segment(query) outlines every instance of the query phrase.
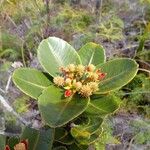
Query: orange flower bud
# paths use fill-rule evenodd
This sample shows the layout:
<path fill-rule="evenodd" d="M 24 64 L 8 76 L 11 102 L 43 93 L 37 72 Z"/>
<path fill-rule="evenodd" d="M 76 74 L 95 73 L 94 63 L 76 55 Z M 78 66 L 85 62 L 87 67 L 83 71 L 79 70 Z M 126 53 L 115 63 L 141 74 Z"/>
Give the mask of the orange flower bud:
<path fill-rule="evenodd" d="M 10 148 L 7 144 L 5 147 L 5 150 L 10 150 Z"/>
<path fill-rule="evenodd" d="M 99 73 L 98 76 L 98 80 L 101 80 L 105 78 L 106 77 L 106 73 Z"/>
<path fill-rule="evenodd" d="M 70 97 L 72 95 L 72 91 L 70 90 L 66 90 L 64 94 L 65 97 Z"/>
<path fill-rule="evenodd" d="M 14 150 L 28 150 L 28 140 L 23 140 L 14 146 Z M 9 146 L 7 144 L 5 147 L 5 150 L 11 150 Z"/>
<path fill-rule="evenodd" d="M 94 71 L 96 67 L 92 64 L 91 64 L 87 66 L 87 71 L 92 72 Z"/>

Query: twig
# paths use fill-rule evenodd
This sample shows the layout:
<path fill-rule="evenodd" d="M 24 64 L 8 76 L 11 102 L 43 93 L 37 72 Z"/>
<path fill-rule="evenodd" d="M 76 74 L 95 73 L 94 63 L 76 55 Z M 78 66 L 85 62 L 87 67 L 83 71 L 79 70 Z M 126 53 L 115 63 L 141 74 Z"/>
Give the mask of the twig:
<path fill-rule="evenodd" d="M 101 22 L 102 16 L 102 10 L 103 4 L 103 0 L 101 0 L 100 3 L 100 13 L 99 22 Z"/>
<path fill-rule="evenodd" d="M 4 93 L 6 92 L 4 90 L 0 88 L 0 90 L 3 94 Z"/>
<path fill-rule="evenodd" d="M 140 71 L 142 71 L 146 72 L 150 74 L 150 71 L 146 69 L 139 68 Z"/>
<path fill-rule="evenodd" d="M 133 142 L 135 138 L 138 134 L 134 136 L 133 136 L 129 143 L 129 147 L 128 150 L 131 150 L 131 147 Z"/>
<path fill-rule="evenodd" d="M 11 82 L 11 76 L 10 74 L 5 88 L 5 93 L 7 93 Z"/>
<path fill-rule="evenodd" d="M 26 67 L 26 65 L 24 53 L 24 41 L 22 44 L 21 51 L 22 61 L 24 66 Z"/>

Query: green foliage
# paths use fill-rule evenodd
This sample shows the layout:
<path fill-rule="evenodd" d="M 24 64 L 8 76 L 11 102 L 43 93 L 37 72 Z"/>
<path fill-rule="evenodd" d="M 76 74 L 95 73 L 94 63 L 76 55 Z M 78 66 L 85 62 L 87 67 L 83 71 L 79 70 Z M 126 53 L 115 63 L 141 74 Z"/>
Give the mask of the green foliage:
<path fill-rule="evenodd" d="M 105 150 L 106 144 L 120 144 L 120 141 L 116 138 L 113 136 L 113 130 L 112 125 L 110 121 L 111 120 L 105 119 L 104 120 L 104 121 L 102 125 L 103 129 L 103 131 L 99 139 L 95 144 L 95 146 L 96 150 Z"/>
<path fill-rule="evenodd" d="M 20 114 L 28 111 L 29 103 L 29 97 L 25 95 L 22 96 L 18 98 L 14 101 L 13 106 L 18 113 Z"/>
<path fill-rule="evenodd" d="M 137 58 L 145 61 L 149 61 L 150 59 L 150 53 L 149 49 L 146 49 L 145 46 L 146 42 L 149 41 L 150 37 L 150 21 L 146 26 L 144 30 L 142 35 L 139 36 L 139 45 L 136 51 L 135 58 Z"/>
<path fill-rule="evenodd" d="M 134 120 L 130 122 L 130 125 L 133 130 L 134 128 L 134 135 L 133 140 L 134 138 L 134 144 L 140 145 L 143 144 L 148 144 L 150 140 L 150 133 L 149 124 L 150 122 L 147 120 Z"/>
<path fill-rule="evenodd" d="M 33 69 L 25 68 L 21 68 L 15 71 L 13 76 L 13 80 L 16 86 L 20 88 L 24 93 L 35 99 L 37 99 L 39 97 L 43 90 L 51 84 L 51 82 L 47 77 L 46 75 L 45 75 L 40 71 Z"/>
<path fill-rule="evenodd" d="M 13 18 L 14 22 L 18 23 L 25 17 L 33 19 L 38 19 L 39 16 L 38 16 L 43 10 L 44 12 L 44 4 L 42 0 L 30 1 L 32 0 L 6 0 L 8 1 L 4 1 L 1 6 L 2 8 L 2 13 L 8 12 L 6 13 Z"/>
<path fill-rule="evenodd" d="M 140 0 L 141 3 L 146 4 L 150 4 L 150 0 Z"/>
<path fill-rule="evenodd" d="M 86 113 L 90 115 L 99 116 L 103 117 L 114 112 L 114 111 L 118 109 L 120 103 L 120 99 L 117 97 L 113 95 L 109 94 L 105 95 L 94 95 L 90 98 L 92 99 L 89 104 L 88 107 L 85 112 Z"/>
<path fill-rule="evenodd" d="M 38 53 L 38 58 L 41 64 L 45 70 L 46 71 L 53 77 L 58 75 L 60 67 L 65 66 L 67 66 L 69 64 L 80 64 L 81 62 L 81 61 L 77 53 L 73 47 L 69 44 L 63 40 L 55 37 L 50 37 L 47 39 L 42 41 L 40 45 L 39 44 Z"/>
<path fill-rule="evenodd" d="M 22 41 L 19 39 L 18 38 L 16 35 L 14 35 L 2 30 L 1 37 L 1 44 L 2 44 L 0 48 L 1 48 L 0 51 L 0 58 L 2 58 L 6 57 L 11 60 L 15 60 L 16 58 L 20 58 L 21 56 L 21 51 Z"/>
<path fill-rule="evenodd" d="M 0 67 L 0 71 L 1 73 L 4 72 L 8 71 L 10 68 L 12 63 L 8 61 L 5 61 L 4 64 L 3 63 Z"/>
<path fill-rule="evenodd" d="M 102 133 L 102 126 L 103 118 L 107 116 L 112 113 L 119 108 L 120 103 L 120 99 L 116 97 L 110 92 L 120 88 L 126 84 L 133 79 L 137 72 L 138 66 L 134 60 L 125 58 L 116 59 L 105 63 L 105 56 L 104 49 L 95 44 L 97 48 L 93 47 L 93 43 L 89 43 L 85 46 L 77 53 L 74 48 L 65 41 L 61 39 L 54 37 L 50 37 L 42 41 L 38 49 L 38 57 L 41 64 L 45 70 L 48 74 L 34 69 L 26 68 L 21 68 L 16 70 L 13 75 L 13 80 L 17 87 L 21 90 L 26 94 L 38 100 L 38 106 L 44 126 L 48 126 L 46 131 L 42 132 L 42 128 L 39 132 L 38 141 L 35 140 L 37 135 L 33 138 L 32 128 L 31 130 L 32 136 L 30 136 L 30 131 L 21 138 L 24 139 L 29 139 L 29 144 L 35 145 L 35 141 L 38 149 L 43 149 L 43 147 L 48 150 L 49 148 L 48 144 L 55 149 L 65 149 L 66 146 L 70 149 L 73 147 L 81 149 L 85 149 L 89 145 L 95 143 L 99 138 Z M 107 73 L 107 77 L 101 81 L 99 85 L 100 89 L 98 93 L 92 96 L 88 97 L 82 97 L 78 94 L 74 94 L 69 97 L 65 97 L 64 93 L 62 88 L 57 87 L 51 83 L 52 78 L 56 76 L 59 72 L 59 67 L 64 67 L 70 64 L 82 64 L 82 60 L 84 64 L 90 64 L 94 62 L 97 66 L 97 68 L 102 69 L 103 72 Z M 99 61 L 97 57 L 103 55 Z M 51 134 L 46 135 L 49 130 Z M 87 46 L 91 49 L 89 52 Z M 30 137 L 33 140 L 30 143 Z M 93 57 L 89 58 L 92 53 Z M 56 133 L 52 132 L 56 129 Z M 51 137 L 55 136 L 54 139 Z"/>
<path fill-rule="evenodd" d="M 67 98 L 63 97 L 62 94 L 63 93 L 61 89 L 54 86 L 50 86 L 45 90 L 44 90 L 42 94 L 38 99 L 39 109 L 41 113 L 42 117 L 46 124 L 47 124 L 51 127 L 58 127 L 64 125 L 78 116 L 85 110 L 88 105 L 89 102 L 89 98 L 82 98 L 78 96 L 75 95 L 75 96 Z"/>
<path fill-rule="evenodd" d="M 124 24 L 123 22 L 119 17 L 115 16 L 110 16 L 112 17 L 107 20 L 101 23 L 100 24 L 97 30 L 98 30 L 98 31 L 97 35 L 103 38 L 104 39 L 112 41 L 123 39 L 123 32 Z"/>
<path fill-rule="evenodd" d="M 19 137 L 15 136 L 13 137 L 9 137 L 6 143 L 8 146 L 9 144 L 10 149 L 13 149 L 15 145 L 19 143 Z"/>
<path fill-rule="evenodd" d="M 150 117 L 150 111 L 149 107 L 150 99 L 150 92 L 149 94 L 150 88 L 150 81 L 149 77 L 148 77 L 144 74 L 141 73 L 141 74 L 136 75 L 134 79 L 126 86 L 124 88 L 128 90 L 123 91 L 125 95 L 128 95 L 125 98 L 125 102 L 124 107 L 130 111 L 134 111 L 139 112 L 145 114 L 146 117 Z"/>
<path fill-rule="evenodd" d="M 2 135 L 0 135 L 0 146 L 3 150 L 5 146 L 6 137 Z"/>
<path fill-rule="evenodd" d="M 101 64 L 96 68 L 101 68 L 101 70 L 107 74 L 106 78 L 101 82 L 100 82 L 99 86 L 101 90 L 98 92 L 96 92 L 101 94 L 103 93 L 107 93 L 114 90 L 118 89 L 125 85 L 133 79 L 137 72 L 138 65 L 134 60 L 126 58 L 119 58 L 117 59 L 111 60 L 106 63 Z"/>
<path fill-rule="evenodd" d="M 72 136 L 82 145 L 89 145 L 94 142 L 94 141 L 98 139 L 99 135 L 99 133 L 100 135 L 102 130 L 101 126 L 103 119 L 99 117 L 95 117 L 91 118 L 89 117 L 88 119 L 90 120 L 86 123 L 81 121 L 81 123 L 80 124 L 76 124 L 72 127 L 71 132 Z"/>
<path fill-rule="evenodd" d="M 103 47 L 99 46 L 98 44 L 92 43 L 87 43 L 86 45 L 81 48 L 78 52 L 79 55 L 81 59 L 83 65 L 85 65 L 92 64 L 96 66 L 100 63 L 104 63 L 106 60 L 105 52 L 104 51 Z"/>
<path fill-rule="evenodd" d="M 66 4 L 63 8 L 61 8 L 59 12 L 56 16 L 56 17 L 53 18 L 51 22 L 54 26 L 56 26 L 62 30 L 64 30 L 66 32 L 71 32 L 71 31 L 75 33 L 76 32 L 84 32 L 87 28 L 92 22 L 92 16 L 90 16 L 88 12 L 86 10 L 82 9 L 75 9 Z"/>
<path fill-rule="evenodd" d="M 40 131 L 30 128 L 26 127 L 23 131 L 22 136 L 21 134 L 21 139 L 23 140 L 28 139 L 29 146 L 29 150 L 34 150 L 34 149 L 38 150 L 42 150 L 43 149 L 48 150 L 52 149 L 52 146 L 54 138 L 54 129 L 50 128 L 46 128 L 46 127 L 40 130 Z"/>

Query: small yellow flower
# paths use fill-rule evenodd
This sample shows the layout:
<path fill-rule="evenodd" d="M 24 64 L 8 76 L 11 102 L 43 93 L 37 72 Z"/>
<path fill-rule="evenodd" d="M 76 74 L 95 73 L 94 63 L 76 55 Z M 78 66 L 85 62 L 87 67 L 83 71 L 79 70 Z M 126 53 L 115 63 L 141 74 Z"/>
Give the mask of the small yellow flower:
<path fill-rule="evenodd" d="M 82 65 L 77 65 L 76 68 L 76 72 L 81 75 L 84 73 L 85 69 L 86 68 Z"/>
<path fill-rule="evenodd" d="M 68 77 L 65 81 L 65 84 L 69 86 L 71 86 L 71 84 L 72 80 L 69 78 Z"/>
<path fill-rule="evenodd" d="M 93 72 L 90 72 L 89 75 L 89 79 L 90 77 L 91 81 L 97 81 L 98 79 L 98 74 Z"/>
<path fill-rule="evenodd" d="M 68 73 L 69 71 L 68 67 L 64 67 L 63 70 L 63 72 Z"/>
<path fill-rule="evenodd" d="M 64 84 L 64 78 L 60 76 L 56 76 L 58 77 L 54 77 L 53 81 L 56 85 L 61 86 L 65 85 Z"/>
<path fill-rule="evenodd" d="M 67 67 L 70 72 L 74 72 L 75 70 L 75 65 L 73 64 L 69 64 Z"/>
<path fill-rule="evenodd" d="M 76 82 L 74 83 L 73 84 L 73 85 L 78 92 L 81 88 L 82 87 L 82 83 L 80 82 Z"/>
<path fill-rule="evenodd" d="M 95 92 L 99 90 L 98 83 L 96 82 L 90 82 L 89 85 L 93 92 Z"/>
<path fill-rule="evenodd" d="M 20 143 L 16 145 L 15 144 L 14 150 L 27 150 L 26 147 L 24 143 Z"/>
<path fill-rule="evenodd" d="M 87 71 L 92 72 L 97 68 L 92 64 L 91 64 L 87 66 Z"/>
<path fill-rule="evenodd" d="M 68 73 L 67 77 L 73 79 L 74 77 L 74 73 Z"/>
<path fill-rule="evenodd" d="M 92 91 L 90 86 L 88 85 L 83 85 L 80 90 L 79 93 L 80 94 L 84 97 L 88 97 L 92 95 Z"/>
<path fill-rule="evenodd" d="M 99 89 L 99 82 L 106 77 L 106 73 L 101 72 L 101 70 L 100 69 L 96 69 L 96 66 L 92 64 L 91 64 L 87 66 L 86 67 L 80 64 L 80 65 L 69 64 L 67 67 L 61 67 L 60 69 L 61 73 L 60 76 L 54 77 L 53 81 L 55 84 L 56 85 L 62 87 L 65 91 L 64 95 L 65 97 L 69 97 L 72 95 L 76 93 L 79 94 L 84 97 L 90 97 L 93 93 L 98 91 Z"/>

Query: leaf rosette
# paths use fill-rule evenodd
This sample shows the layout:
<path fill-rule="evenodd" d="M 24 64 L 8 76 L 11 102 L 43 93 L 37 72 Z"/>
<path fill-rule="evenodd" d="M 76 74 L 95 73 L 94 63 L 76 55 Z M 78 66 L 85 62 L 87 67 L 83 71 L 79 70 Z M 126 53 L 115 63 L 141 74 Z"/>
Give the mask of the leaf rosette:
<path fill-rule="evenodd" d="M 61 127 L 62 128 L 68 124 L 70 125 L 75 120 L 83 115 L 87 117 L 93 118 L 88 125 L 79 123 L 74 128 L 73 126 L 70 132 L 71 136 L 76 140 L 77 144 L 89 144 L 85 141 L 88 139 L 89 143 L 93 143 L 99 136 L 102 131 L 101 127 L 102 119 L 107 115 L 113 112 L 119 108 L 120 102 L 116 97 L 111 94 L 114 91 L 119 89 L 128 83 L 133 79 L 136 74 L 138 70 L 138 64 L 134 60 L 127 58 L 120 58 L 112 60 L 106 62 L 105 51 L 103 47 L 97 44 L 93 43 L 88 43 L 84 46 L 77 52 L 72 46 L 65 41 L 61 39 L 54 37 L 50 37 L 41 42 L 38 49 L 38 58 L 40 63 L 44 70 L 45 71 L 40 71 L 35 69 L 27 68 L 20 68 L 14 71 L 13 80 L 16 86 L 22 91 L 26 94 L 33 98 L 37 100 L 40 113 L 41 113 L 42 121 L 51 128 Z M 98 116 L 99 123 L 94 120 L 93 119 Z M 94 126 L 95 122 L 97 124 Z M 93 129 L 96 128 L 96 131 Z"/>

